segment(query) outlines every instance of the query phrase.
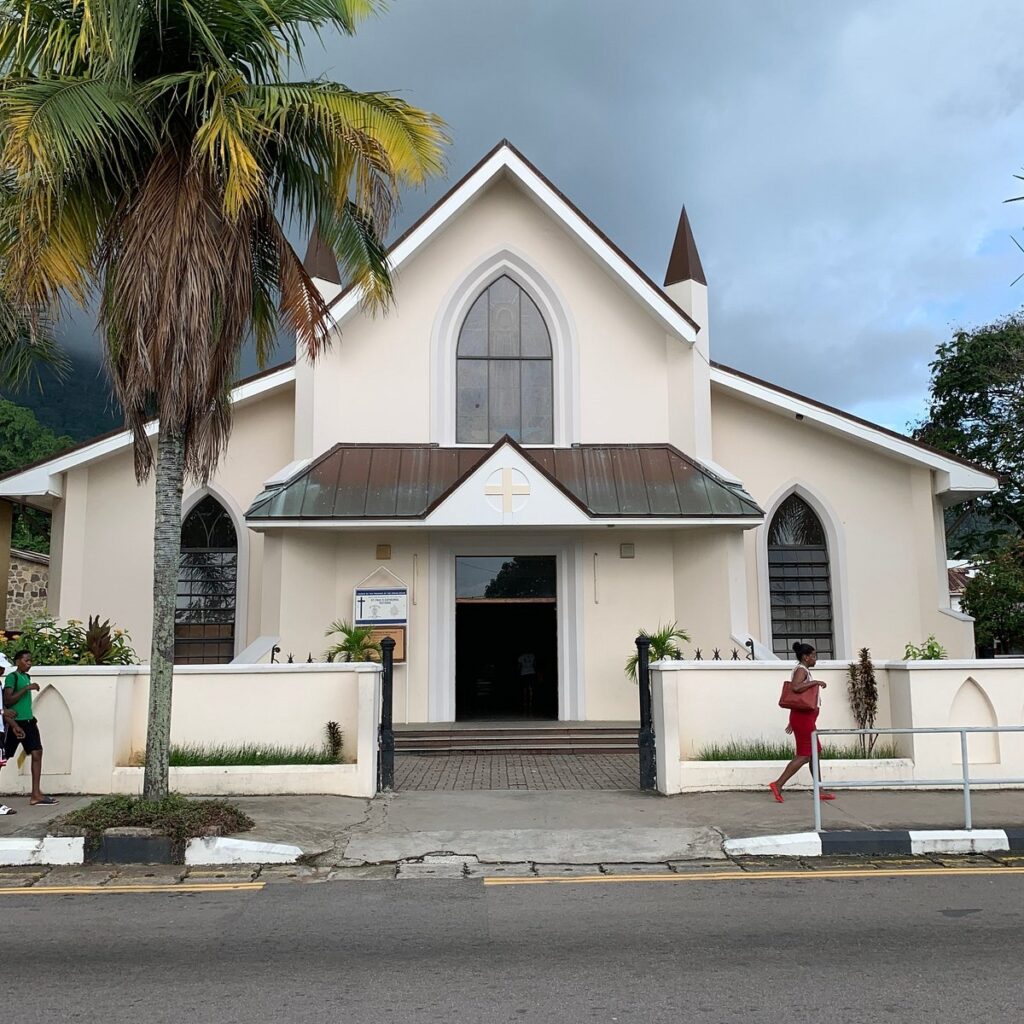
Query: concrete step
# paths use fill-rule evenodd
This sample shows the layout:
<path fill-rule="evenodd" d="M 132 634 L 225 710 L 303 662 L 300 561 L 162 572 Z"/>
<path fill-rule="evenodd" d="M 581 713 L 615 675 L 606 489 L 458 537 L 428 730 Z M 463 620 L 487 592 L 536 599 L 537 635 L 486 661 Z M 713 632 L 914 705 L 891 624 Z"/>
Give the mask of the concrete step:
<path fill-rule="evenodd" d="M 554 724 L 538 726 L 526 725 L 466 726 L 450 729 L 434 727 L 420 729 L 408 726 L 395 728 L 396 753 L 436 754 L 440 755 L 456 753 L 614 753 L 635 750 L 637 746 L 637 729 L 633 727 L 608 727 L 592 726 L 564 727 Z"/>

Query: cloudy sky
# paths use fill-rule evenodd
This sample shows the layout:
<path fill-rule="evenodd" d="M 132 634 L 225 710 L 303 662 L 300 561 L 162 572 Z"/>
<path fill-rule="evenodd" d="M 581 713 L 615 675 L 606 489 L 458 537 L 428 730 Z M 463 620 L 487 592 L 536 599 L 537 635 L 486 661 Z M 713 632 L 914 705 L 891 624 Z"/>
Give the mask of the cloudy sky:
<path fill-rule="evenodd" d="M 901 429 L 923 412 L 929 359 L 953 326 L 987 322 L 1024 305 L 1024 281 L 1011 288 L 1024 263 L 1010 236 L 1024 237 L 1024 203 L 1006 205 L 1024 161 L 1024 5 L 1011 0 L 891 0 L 833 3 L 822 0 L 631 0 L 393 0 L 389 13 L 366 24 L 355 39 L 328 38 L 309 52 L 308 69 L 356 87 L 395 90 L 444 116 L 453 131 L 448 184 L 459 177 L 500 138 L 508 137 L 651 275 L 661 281 L 681 202 L 689 211 L 711 290 L 711 347 L 715 359 Z M 405 198 L 399 230 L 448 187 L 443 183 Z"/>

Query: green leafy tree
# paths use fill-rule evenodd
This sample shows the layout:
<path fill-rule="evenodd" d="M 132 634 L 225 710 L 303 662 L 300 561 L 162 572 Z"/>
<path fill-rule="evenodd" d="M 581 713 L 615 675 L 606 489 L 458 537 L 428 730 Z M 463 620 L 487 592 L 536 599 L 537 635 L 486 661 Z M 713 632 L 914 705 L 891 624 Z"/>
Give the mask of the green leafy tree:
<path fill-rule="evenodd" d="M 982 565 L 966 584 L 962 601 L 963 609 L 975 619 L 975 635 L 978 646 L 1007 652 L 1024 646 L 1024 541 L 1015 541 Z"/>
<path fill-rule="evenodd" d="M 31 410 L 0 398 L 0 473 L 7 473 L 39 460 L 48 458 L 73 445 L 69 437 L 57 435 L 40 425 Z M 43 553 L 49 552 L 50 517 L 46 512 L 15 505 L 12 528 L 11 545 L 16 548 Z"/>
<path fill-rule="evenodd" d="M 384 240 L 402 184 L 419 184 L 440 170 L 444 131 L 438 118 L 386 93 L 359 93 L 335 82 L 286 80 L 301 64 L 306 37 L 333 30 L 352 35 L 362 19 L 383 9 L 381 0 L 84 0 L 62 3 L 0 0 L 0 287 L 25 309 L 52 308 L 66 294 L 82 304 L 98 293 L 99 325 L 114 392 L 134 437 L 136 475 L 141 481 L 155 469 L 153 624 L 144 797 L 155 800 L 167 794 L 176 589 L 184 479 L 209 477 L 225 449 L 231 426 L 230 388 L 244 340 L 252 335 L 260 364 L 266 364 L 281 326 L 294 334 L 299 354 L 314 359 L 329 342 L 330 320 L 324 301 L 284 234 L 283 224 L 317 230 L 369 307 L 385 308 L 393 295 Z M 155 456 L 144 428 L 155 415 L 160 424 Z"/>
<path fill-rule="evenodd" d="M 991 469 L 1000 475 L 1003 484 L 998 491 L 951 508 L 947 520 L 950 554 L 964 559 L 993 552 L 1013 537 L 1024 535 L 1024 342 L 1024 311 L 988 325 L 955 333 L 952 339 L 939 347 L 935 361 L 931 364 L 930 403 L 926 420 L 915 430 L 915 438 Z"/>

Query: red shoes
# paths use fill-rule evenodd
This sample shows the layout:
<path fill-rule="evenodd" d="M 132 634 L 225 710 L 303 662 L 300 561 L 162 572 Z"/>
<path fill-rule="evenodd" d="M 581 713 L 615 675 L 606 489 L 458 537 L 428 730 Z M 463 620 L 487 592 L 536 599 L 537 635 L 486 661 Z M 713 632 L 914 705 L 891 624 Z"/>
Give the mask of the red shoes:
<path fill-rule="evenodd" d="M 783 803 L 784 799 L 779 788 L 775 782 L 770 782 L 769 788 L 777 803 Z"/>
<path fill-rule="evenodd" d="M 819 799 L 822 801 L 831 801 L 836 799 L 835 794 L 830 792 L 820 791 L 819 794 Z"/>

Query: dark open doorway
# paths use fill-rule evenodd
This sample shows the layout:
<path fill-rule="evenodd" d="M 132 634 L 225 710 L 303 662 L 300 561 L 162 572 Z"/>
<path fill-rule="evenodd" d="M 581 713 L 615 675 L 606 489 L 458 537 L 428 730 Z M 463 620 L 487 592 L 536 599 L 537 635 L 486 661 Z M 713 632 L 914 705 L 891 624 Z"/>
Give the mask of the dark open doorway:
<path fill-rule="evenodd" d="M 480 556 L 456 558 L 456 719 L 558 719 L 558 656 L 555 558 L 546 556 Z"/>
<path fill-rule="evenodd" d="M 515 718 L 557 719 L 557 617 L 555 603 L 461 603 L 456 610 L 456 720 Z"/>

